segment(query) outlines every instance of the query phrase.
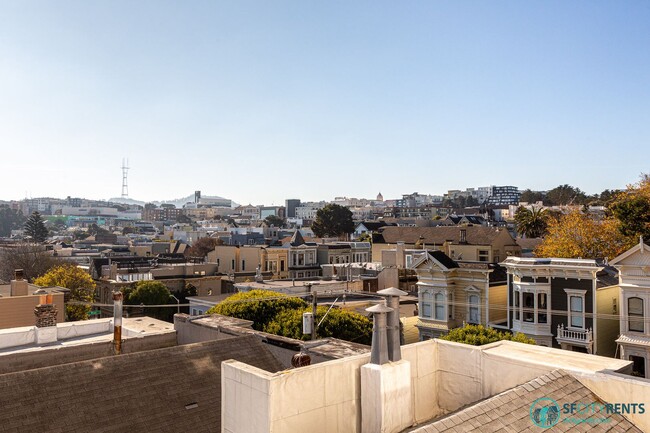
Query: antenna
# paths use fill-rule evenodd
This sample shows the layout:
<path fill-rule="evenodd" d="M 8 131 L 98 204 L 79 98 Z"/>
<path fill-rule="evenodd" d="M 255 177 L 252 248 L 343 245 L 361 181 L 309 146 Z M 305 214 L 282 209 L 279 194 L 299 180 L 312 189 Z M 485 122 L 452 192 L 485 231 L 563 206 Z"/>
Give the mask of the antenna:
<path fill-rule="evenodd" d="M 128 198 L 128 182 L 127 180 L 129 167 L 128 166 L 128 159 L 123 158 L 122 165 L 122 188 L 121 197 L 124 198 Z"/>

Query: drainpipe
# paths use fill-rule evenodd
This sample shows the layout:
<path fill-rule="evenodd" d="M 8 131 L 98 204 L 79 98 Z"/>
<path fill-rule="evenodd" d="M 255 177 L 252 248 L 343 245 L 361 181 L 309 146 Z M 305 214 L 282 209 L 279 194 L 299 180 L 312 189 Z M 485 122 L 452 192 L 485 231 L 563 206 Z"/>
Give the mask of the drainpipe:
<path fill-rule="evenodd" d="M 112 295 L 114 303 L 114 340 L 113 338 L 114 353 L 117 355 L 121 354 L 121 338 L 122 324 L 123 302 L 123 296 L 122 292 L 118 291 L 114 291 Z"/>
<path fill-rule="evenodd" d="M 408 294 L 394 287 L 392 287 L 376 292 L 379 294 L 387 297 L 387 306 L 393 310 L 387 313 L 387 325 L 388 333 L 387 340 L 389 361 L 396 362 L 401 359 L 400 336 L 399 305 L 399 297 Z"/>

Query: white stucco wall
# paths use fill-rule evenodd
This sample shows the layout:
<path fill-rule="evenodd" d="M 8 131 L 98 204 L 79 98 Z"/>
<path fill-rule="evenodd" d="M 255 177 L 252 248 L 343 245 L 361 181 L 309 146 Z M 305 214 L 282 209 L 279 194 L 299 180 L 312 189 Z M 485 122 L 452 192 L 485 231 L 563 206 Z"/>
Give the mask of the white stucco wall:
<path fill-rule="evenodd" d="M 361 366 L 369 362 L 369 353 L 275 373 L 269 373 L 236 361 L 227 361 L 222 364 L 222 424 L 224 433 L 289 433 L 307 431 L 311 433 L 358 433 L 362 432 L 361 387 Z M 563 369 L 575 374 L 593 375 L 598 371 L 616 370 L 628 364 L 619 360 L 511 342 L 500 342 L 478 347 L 440 340 L 430 340 L 402 346 L 402 358 L 410 363 L 411 389 L 411 413 L 409 417 L 419 424 L 519 385 L 556 369 Z M 646 392 L 646 401 L 650 396 L 650 380 L 647 387 L 641 389 L 622 374 L 611 390 L 604 382 L 594 385 L 603 389 L 601 397 L 606 401 L 618 401 L 627 395 L 642 401 L 643 397 L 632 393 Z"/>

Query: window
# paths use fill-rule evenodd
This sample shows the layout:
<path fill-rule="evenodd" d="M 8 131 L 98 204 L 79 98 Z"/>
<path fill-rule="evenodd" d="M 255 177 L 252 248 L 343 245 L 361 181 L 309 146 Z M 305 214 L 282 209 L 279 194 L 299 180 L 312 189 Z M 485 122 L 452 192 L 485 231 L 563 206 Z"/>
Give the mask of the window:
<path fill-rule="evenodd" d="M 235 261 L 233 258 L 231 262 L 231 267 L 234 272 L 235 269 Z"/>
<path fill-rule="evenodd" d="M 469 295 L 469 317 L 468 322 L 474 324 L 480 323 L 480 297 L 477 295 Z"/>
<path fill-rule="evenodd" d="M 547 323 L 547 294 L 545 293 L 538 293 L 538 322 L 536 323 Z"/>
<path fill-rule="evenodd" d="M 285 270 L 285 262 L 286 261 L 282 260 L 280 262 L 280 268 L 281 272 L 284 272 Z"/>
<path fill-rule="evenodd" d="M 514 291 L 514 300 L 515 316 L 514 320 L 520 320 L 520 308 L 519 310 L 520 304 L 520 292 L 518 291 Z"/>
<path fill-rule="evenodd" d="M 645 377 L 645 358 L 641 356 L 639 356 L 630 355 L 629 360 L 633 362 L 633 370 L 632 375 L 634 376 L 641 377 Z"/>
<path fill-rule="evenodd" d="M 437 293 L 435 296 L 435 319 L 438 320 L 445 320 L 445 314 L 444 295 L 441 293 Z"/>
<path fill-rule="evenodd" d="M 523 297 L 523 306 L 524 310 L 523 315 L 523 322 L 534 322 L 534 300 L 535 296 L 534 293 L 525 292 L 522 293 Z"/>
<path fill-rule="evenodd" d="M 628 299 L 628 330 L 636 332 L 644 332 L 644 318 L 643 299 L 638 297 L 632 297 Z"/>
<path fill-rule="evenodd" d="M 429 292 L 424 292 L 422 296 L 421 309 L 422 313 L 421 316 L 427 318 L 432 318 L 432 311 L 433 297 L 431 293 Z"/>
<path fill-rule="evenodd" d="M 242 271 L 245 271 L 245 260 L 242 260 Z"/>
<path fill-rule="evenodd" d="M 478 253 L 478 261 L 483 262 L 488 262 L 489 260 L 489 251 L 487 250 L 479 250 Z"/>
<path fill-rule="evenodd" d="M 584 327 L 583 314 L 584 310 L 583 303 L 583 298 L 579 296 L 570 296 L 570 326 L 580 328 Z"/>

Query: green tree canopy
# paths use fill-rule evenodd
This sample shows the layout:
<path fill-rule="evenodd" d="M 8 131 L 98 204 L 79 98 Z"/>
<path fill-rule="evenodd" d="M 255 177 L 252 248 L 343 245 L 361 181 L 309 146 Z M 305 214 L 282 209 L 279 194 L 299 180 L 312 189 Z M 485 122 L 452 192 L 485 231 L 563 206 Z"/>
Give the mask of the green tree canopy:
<path fill-rule="evenodd" d="M 481 325 L 466 324 L 464 327 L 452 329 L 449 333 L 441 337 L 442 340 L 452 341 L 472 345 L 478 346 L 504 340 L 512 341 L 529 344 L 535 344 L 535 340 L 531 339 L 522 333 L 513 334 L 509 332 L 502 332 L 489 327 L 485 327 Z"/>
<path fill-rule="evenodd" d="M 272 226 L 280 228 L 284 227 L 285 223 L 284 219 L 281 218 L 275 215 L 268 215 L 264 220 L 264 221 L 268 226 Z"/>
<path fill-rule="evenodd" d="M 133 286 L 129 287 L 124 290 L 124 303 L 127 305 L 163 305 L 176 303 L 169 289 L 162 283 L 158 281 L 140 281 Z M 153 308 L 146 308 L 144 312 L 145 315 L 162 320 L 170 321 L 170 317 L 174 315 L 174 308 L 158 307 Z"/>
<path fill-rule="evenodd" d="M 573 205 L 583 204 L 588 201 L 585 193 L 578 188 L 565 184 L 549 190 L 545 195 L 544 200 L 544 204 L 548 206 L 575 204 Z"/>
<path fill-rule="evenodd" d="M 27 220 L 24 225 L 24 234 L 34 242 L 42 243 L 46 240 L 48 235 L 48 231 L 41 216 L 39 212 L 34 211 Z"/>
<path fill-rule="evenodd" d="M 525 189 L 521 194 L 520 198 L 520 202 L 531 203 L 535 203 L 539 201 L 543 201 L 544 199 L 544 195 L 542 192 L 538 191 L 533 191 L 529 189 Z"/>
<path fill-rule="evenodd" d="M 58 286 L 70 289 L 70 299 L 75 301 L 92 302 L 94 298 L 94 293 L 96 284 L 88 273 L 75 265 L 71 264 L 64 264 L 53 268 L 38 278 L 34 280 L 34 284 L 41 286 Z M 91 308 L 89 305 L 73 304 L 66 304 L 66 311 L 67 321 L 84 320 L 88 319 L 88 314 Z"/>
<path fill-rule="evenodd" d="M 308 304 L 301 299 L 287 296 L 287 295 L 268 290 L 253 290 L 246 292 L 241 292 L 230 296 L 220 303 L 207 311 L 207 314 L 218 314 L 253 321 L 253 328 L 262 331 L 268 323 L 274 319 L 278 313 L 284 310 L 303 310 Z"/>
<path fill-rule="evenodd" d="M 619 193 L 612 199 L 609 209 L 612 213 L 614 217 L 620 221 L 620 230 L 623 235 L 631 237 L 637 240 L 640 235 L 650 240 L 650 175 L 642 175 L 640 181 L 636 184 L 628 186 L 627 190 Z"/>
<path fill-rule="evenodd" d="M 325 206 L 317 211 L 316 218 L 312 225 L 312 229 L 316 236 L 320 237 L 331 236 L 341 237 L 354 231 L 353 213 L 347 208 L 333 203 Z"/>
<path fill-rule="evenodd" d="M 325 318 L 317 330 L 317 336 L 320 338 L 326 338 L 331 337 L 356 342 L 362 344 L 370 345 L 372 338 L 372 321 L 367 317 L 354 312 L 337 308 L 333 308 L 327 313 L 328 307 L 320 305 L 317 309 L 317 316 L 315 322 L 317 325 L 325 315 Z M 310 312 L 311 308 L 305 308 L 301 309 L 287 309 L 280 312 L 264 327 L 263 331 L 291 338 L 306 340 L 312 337 L 302 333 L 302 318 L 304 312 Z"/>
<path fill-rule="evenodd" d="M 546 210 L 532 206 L 530 209 L 520 206 L 517 210 L 514 217 L 517 231 L 520 235 L 529 238 L 535 238 L 543 236 L 546 232 L 548 215 Z"/>

